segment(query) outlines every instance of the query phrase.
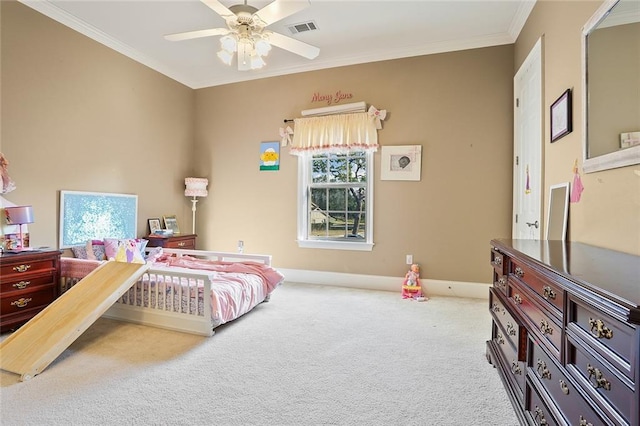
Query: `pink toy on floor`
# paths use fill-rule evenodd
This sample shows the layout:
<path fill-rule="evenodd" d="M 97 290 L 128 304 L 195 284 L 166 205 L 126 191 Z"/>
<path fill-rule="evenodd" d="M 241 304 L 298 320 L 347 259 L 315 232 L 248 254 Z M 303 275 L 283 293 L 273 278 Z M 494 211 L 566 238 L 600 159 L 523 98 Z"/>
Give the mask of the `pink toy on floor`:
<path fill-rule="evenodd" d="M 421 298 L 424 300 L 419 276 L 420 272 L 420 268 L 418 264 L 412 264 L 410 270 L 406 273 L 402 288 L 402 296 L 404 300 L 408 298 L 415 299 Z"/>

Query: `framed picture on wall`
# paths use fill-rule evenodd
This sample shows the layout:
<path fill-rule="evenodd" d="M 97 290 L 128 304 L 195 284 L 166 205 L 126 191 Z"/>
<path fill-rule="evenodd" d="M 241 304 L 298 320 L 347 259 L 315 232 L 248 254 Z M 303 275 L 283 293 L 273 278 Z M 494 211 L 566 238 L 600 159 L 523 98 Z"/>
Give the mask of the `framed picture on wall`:
<path fill-rule="evenodd" d="M 381 180 L 394 180 L 417 181 L 421 180 L 421 145 L 414 145 L 410 146 L 383 146 L 381 157 Z"/>
<path fill-rule="evenodd" d="M 173 234 L 180 234 L 179 225 L 178 227 L 177 217 L 174 215 L 167 215 L 162 217 L 165 225 L 165 228 L 170 230 L 173 231 Z"/>
<path fill-rule="evenodd" d="M 554 142 L 572 132 L 572 104 L 571 89 L 567 89 L 550 107 L 550 118 L 551 142 Z"/>

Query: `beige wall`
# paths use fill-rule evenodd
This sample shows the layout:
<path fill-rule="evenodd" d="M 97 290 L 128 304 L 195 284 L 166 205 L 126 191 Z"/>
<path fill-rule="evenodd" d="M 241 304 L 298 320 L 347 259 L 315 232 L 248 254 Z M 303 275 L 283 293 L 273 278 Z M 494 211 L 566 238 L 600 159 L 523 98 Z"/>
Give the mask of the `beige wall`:
<path fill-rule="evenodd" d="M 139 194 L 139 235 L 146 234 L 146 218 L 176 213 L 183 229 L 191 228 L 190 202 L 183 196 L 183 178 L 192 174 L 210 178 L 210 196 L 198 203 L 199 247 L 208 249 L 235 250 L 238 239 L 245 240 L 246 251 L 272 253 L 277 267 L 394 276 L 405 274 L 404 254 L 413 254 L 427 278 L 489 282 L 488 249 L 490 238 L 511 235 L 512 77 L 537 39 L 544 35 L 545 119 L 548 123 L 548 106 L 568 87 L 574 87 L 574 132 L 552 145 L 545 129 L 545 186 L 572 179 L 573 160 L 582 158 L 580 130 L 580 29 L 601 2 L 538 2 L 516 45 L 479 49 L 324 70 L 193 91 L 49 19 L 19 3 L 1 1 L 2 89 L 2 150 L 11 162 L 10 171 L 19 188 L 5 197 L 14 203 L 34 204 L 37 222 L 30 227 L 33 245 L 57 245 L 57 198 L 61 189 L 132 193 Z M 259 142 L 277 139 L 282 119 L 298 117 L 301 109 L 323 105 L 310 102 L 314 92 L 331 93 L 340 90 L 390 112 L 379 137 L 382 145 L 423 145 L 423 170 L 421 182 L 379 181 L 380 154 L 376 154 L 374 251 L 358 252 L 300 249 L 296 245 L 296 212 L 297 160 L 283 149 L 279 172 L 258 172 Z M 586 187 L 581 203 L 571 205 L 570 233 L 571 239 L 639 253 L 638 168 L 627 168 L 581 176 Z"/>
<path fill-rule="evenodd" d="M 491 270 L 487 269 L 489 242 L 492 237 L 510 235 L 512 130 L 512 46 L 502 46 L 331 69 L 199 90 L 197 94 L 197 171 L 210 178 L 210 196 L 201 204 L 199 229 L 208 249 L 234 250 L 238 240 L 244 240 L 246 251 L 272 253 L 277 265 L 288 268 L 390 276 L 401 276 L 406 272 L 405 255 L 412 254 L 427 278 L 489 282 Z M 314 93 L 328 94 L 340 91 L 353 94 L 351 101 L 364 101 L 390 113 L 378 135 L 381 145 L 423 145 L 422 178 L 419 182 L 380 181 L 380 152 L 375 156 L 374 229 L 374 247 L 372 253 L 298 248 L 296 240 L 297 158 L 282 150 L 280 172 L 262 172 L 258 170 L 259 142 L 278 139 L 278 130 L 285 118 L 299 117 L 302 109 L 325 106 L 311 101 Z"/>
<path fill-rule="evenodd" d="M 190 218 L 190 205 L 183 196 L 184 178 L 192 171 L 195 95 L 194 91 L 14 1 L 2 1 L 2 97 L 1 148 L 10 162 L 9 171 L 17 186 L 16 190 L 5 195 L 6 199 L 17 204 L 33 204 L 36 222 L 29 226 L 32 246 L 58 246 L 58 206 L 60 190 L 73 190 L 139 194 L 139 234 L 147 234 L 147 218 L 172 213 Z"/>
<path fill-rule="evenodd" d="M 577 159 L 584 188 L 580 202 L 570 204 L 569 237 L 572 240 L 640 255 L 640 167 L 634 166 L 587 174 L 582 173 L 582 134 L 581 39 L 582 27 L 603 2 L 599 1 L 592 2 L 556 1 L 538 0 L 515 45 L 515 71 L 519 67 L 538 38 L 543 37 L 544 86 L 545 130 L 545 186 L 547 190 L 545 197 L 545 213 L 549 186 L 561 182 L 573 182 L 572 165 Z M 551 145 L 548 129 L 549 117 L 549 107 L 566 88 L 573 88 L 573 132 Z"/>

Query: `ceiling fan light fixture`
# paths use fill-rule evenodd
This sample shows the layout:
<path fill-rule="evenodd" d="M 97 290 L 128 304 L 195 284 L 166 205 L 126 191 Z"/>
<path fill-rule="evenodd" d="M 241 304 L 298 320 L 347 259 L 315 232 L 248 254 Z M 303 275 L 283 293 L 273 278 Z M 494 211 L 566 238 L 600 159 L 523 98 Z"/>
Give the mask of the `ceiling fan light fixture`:
<path fill-rule="evenodd" d="M 232 62 L 233 56 L 233 52 L 230 52 L 226 50 L 222 49 L 217 54 L 217 55 L 223 63 L 230 66 Z"/>
<path fill-rule="evenodd" d="M 267 40 L 263 38 L 259 38 L 255 43 L 255 49 L 258 55 L 261 56 L 267 56 L 271 49 L 271 46 Z"/>
<path fill-rule="evenodd" d="M 227 35 L 220 38 L 220 42 L 222 49 L 223 49 L 229 52 L 235 52 L 237 49 L 237 40 L 234 33 L 234 35 Z"/>
<path fill-rule="evenodd" d="M 250 63 L 251 69 L 260 69 L 266 65 L 265 61 L 262 58 L 259 54 L 258 54 L 253 53 L 250 57 Z"/>

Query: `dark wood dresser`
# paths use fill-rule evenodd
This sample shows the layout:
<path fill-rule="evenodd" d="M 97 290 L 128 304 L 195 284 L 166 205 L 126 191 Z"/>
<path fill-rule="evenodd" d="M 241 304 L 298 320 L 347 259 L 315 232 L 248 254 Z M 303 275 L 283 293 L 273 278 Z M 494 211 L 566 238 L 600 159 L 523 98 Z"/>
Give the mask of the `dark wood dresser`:
<path fill-rule="evenodd" d="M 492 319 L 491 340 L 487 342 L 487 358 L 497 369 L 522 425 L 640 425 L 639 395 L 640 361 L 640 257 L 578 243 L 555 241 L 517 240 L 491 240 L 491 253 L 494 281 L 490 293 L 490 308 Z"/>
<path fill-rule="evenodd" d="M 20 253 L 4 253 L 0 258 L 0 331 L 10 330 L 18 327 L 30 319 L 56 299 L 58 291 L 58 285 L 60 274 L 60 251 L 31 251 Z"/>
<path fill-rule="evenodd" d="M 145 238 L 149 240 L 148 247 L 158 247 L 180 249 L 185 249 L 196 250 L 196 234 L 186 234 L 184 235 L 177 235 L 169 237 L 163 237 L 151 235 Z"/>

